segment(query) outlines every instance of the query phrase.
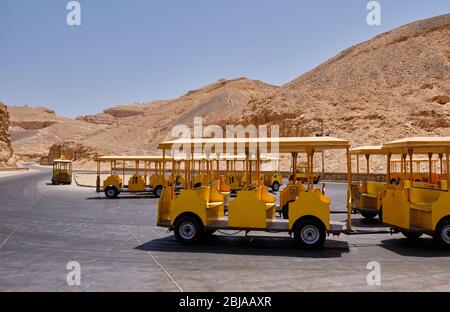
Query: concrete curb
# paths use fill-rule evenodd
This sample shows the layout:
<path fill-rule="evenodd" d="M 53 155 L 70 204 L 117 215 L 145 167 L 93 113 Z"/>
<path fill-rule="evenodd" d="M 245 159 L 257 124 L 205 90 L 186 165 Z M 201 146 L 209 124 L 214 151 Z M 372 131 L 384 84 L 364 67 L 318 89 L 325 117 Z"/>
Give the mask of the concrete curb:
<path fill-rule="evenodd" d="M 95 188 L 95 185 L 90 185 L 79 183 L 77 176 L 79 174 L 73 174 L 74 180 L 77 186 L 82 187 L 91 188 Z"/>
<path fill-rule="evenodd" d="M 22 167 L 18 167 L 16 168 L 0 168 L 0 172 L 9 172 L 24 171 L 28 171 L 31 169 Z"/>

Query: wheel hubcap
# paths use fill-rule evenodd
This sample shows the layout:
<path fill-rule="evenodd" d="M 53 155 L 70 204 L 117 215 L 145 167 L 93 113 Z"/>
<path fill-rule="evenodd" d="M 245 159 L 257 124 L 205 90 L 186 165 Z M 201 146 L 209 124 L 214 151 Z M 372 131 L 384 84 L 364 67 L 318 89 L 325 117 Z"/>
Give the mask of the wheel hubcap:
<path fill-rule="evenodd" d="M 107 193 L 109 197 L 113 197 L 115 194 L 114 190 L 111 189 L 107 191 Z"/>
<path fill-rule="evenodd" d="M 443 240 L 446 244 L 450 245 L 450 225 L 446 225 L 443 229 L 441 233 L 441 236 Z"/>
<path fill-rule="evenodd" d="M 185 222 L 181 224 L 180 229 L 180 234 L 182 238 L 187 240 L 191 239 L 195 236 L 196 232 L 196 229 L 194 225 L 190 222 Z"/>
<path fill-rule="evenodd" d="M 319 239 L 320 236 L 319 231 L 316 226 L 309 225 L 307 226 L 306 226 L 302 229 L 301 234 L 302 241 L 306 243 L 307 244 L 312 244 L 316 243 Z"/>

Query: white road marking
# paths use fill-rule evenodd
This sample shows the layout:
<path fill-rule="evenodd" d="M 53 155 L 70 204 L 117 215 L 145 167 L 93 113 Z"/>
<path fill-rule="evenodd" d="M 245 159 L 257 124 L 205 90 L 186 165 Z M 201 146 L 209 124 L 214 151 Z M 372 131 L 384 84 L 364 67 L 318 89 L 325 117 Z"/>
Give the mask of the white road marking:
<path fill-rule="evenodd" d="M 163 271 L 176 286 L 180 291 L 180 292 L 184 292 L 183 288 L 182 288 L 172 275 L 167 270 L 156 258 L 151 252 L 147 251 L 146 252 L 154 261 Z M 143 245 L 143 244 L 129 229 L 127 225 L 123 223 L 121 219 L 114 214 L 113 209 L 108 210 L 120 223 L 122 225 L 126 228 L 127 231 L 134 239 L 139 245 Z"/>

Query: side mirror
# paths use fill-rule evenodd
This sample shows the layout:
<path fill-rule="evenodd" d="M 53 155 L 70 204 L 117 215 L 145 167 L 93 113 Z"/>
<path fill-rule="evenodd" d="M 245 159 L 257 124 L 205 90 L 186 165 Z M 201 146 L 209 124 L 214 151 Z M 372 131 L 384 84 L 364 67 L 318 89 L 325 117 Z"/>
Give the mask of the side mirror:
<path fill-rule="evenodd" d="M 326 187 L 325 181 L 324 183 L 323 181 L 322 188 L 322 194 L 325 195 Z"/>

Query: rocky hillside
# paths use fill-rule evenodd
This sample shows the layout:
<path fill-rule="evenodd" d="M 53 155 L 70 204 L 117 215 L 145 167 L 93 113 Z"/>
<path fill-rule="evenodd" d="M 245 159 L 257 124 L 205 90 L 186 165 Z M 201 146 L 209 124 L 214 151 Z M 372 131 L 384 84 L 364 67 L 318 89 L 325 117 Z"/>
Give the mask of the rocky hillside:
<path fill-rule="evenodd" d="M 108 109 L 97 115 L 82 116 L 71 122 L 78 122 L 96 127 L 104 127 L 83 135 L 79 135 L 75 138 L 71 137 L 53 143 L 50 153 L 43 158 L 43 162 L 52 161 L 55 155 L 62 153 L 71 153 L 79 155 L 77 164 L 83 166 L 98 154 L 113 154 L 122 153 L 145 154 L 159 153 L 156 149 L 157 144 L 168 137 L 173 126 L 178 125 L 192 125 L 195 116 L 203 116 L 205 124 L 220 123 L 241 116 L 248 103 L 276 89 L 276 87 L 257 81 L 241 78 L 231 80 L 220 80 L 205 87 L 191 91 L 180 97 L 169 100 L 152 102 L 143 104 L 121 105 Z"/>
<path fill-rule="evenodd" d="M 321 132 L 321 120 L 323 120 L 325 133 L 338 137 L 347 138 L 355 145 L 377 144 L 393 139 L 415 135 L 450 135 L 450 14 L 412 23 L 382 34 L 366 42 L 354 46 L 344 51 L 307 73 L 275 90 L 266 96 L 251 102 L 242 121 L 262 124 L 267 123 L 280 124 L 286 135 L 291 134 L 311 135 Z"/>
<path fill-rule="evenodd" d="M 247 123 L 280 125 L 283 135 L 305 136 L 320 133 L 323 124 L 325 134 L 349 139 L 353 145 L 379 144 L 390 140 L 412 135 L 450 135 L 450 14 L 409 24 L 380 35 L 366 42 L 353 46 L 296 79 L 280 87 L 275 87 L 261 82 L 243 78 L 219 81 L 174 99 L 141 104 L 121 105 L 110 108 L 97 115 L 81 116 L 76 120 L 60 118 L 50 111 L 42 108 L 24 113 L 17 108 L 11 108 L 13 147 L 22 158 L 39 158 L 45 154 L 44 161 L 50 161 L 62 153 L 71 153 L 78 156 L 79 162 L 91 160 L 97 154 L 116 154 L 121 153 L 144 154 L 155 153 L 157 144 L 167 138 L 174 125 L 191 125 L 195 116 L 203 116 L 205 124 Z M 338 157 L 324 168 L 329 171 L 345 171 Z M 373 169 L 381 169 L 385 162 L 381 161 Z M 33 117 L 35 113 L 40 117 Z"/>
<path fill-rule="evenodd" d="M 20 161 L 38 160 L 49 153 L 49 150 L 52 145 L 65 140 L 80 140 L 96 131 L 106 127 L 103 125 L 98 125 L 86 122 L 63 117 L 57 116 L 54 111 L 44 107 L 39 107 L 33 108 L 25 106 L 9 106 L 8 109 L 10 113 L 11 119 L 10 131 L 15 155 Z"/>
<path fill-rule="evenodd" d="M 11 163 L 8 163 L 12 157 L 13 153 L 9 131 L 9 114 L 6 105 L 0 102 L 0 168 L 12 165 Z"/>

